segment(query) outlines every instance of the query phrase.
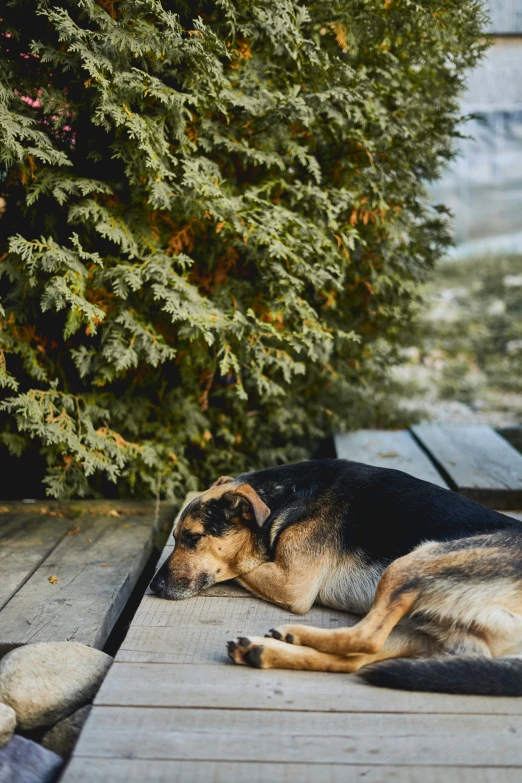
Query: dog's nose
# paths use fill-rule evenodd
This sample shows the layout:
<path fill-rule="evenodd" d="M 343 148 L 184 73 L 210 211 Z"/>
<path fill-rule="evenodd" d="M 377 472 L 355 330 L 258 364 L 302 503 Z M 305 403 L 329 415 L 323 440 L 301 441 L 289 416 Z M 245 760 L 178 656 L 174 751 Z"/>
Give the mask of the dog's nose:
<path fill-rule="evenodd" d="M 165 576 L 159 570 L 158 573 L 155 575 L 150 584 L 150 588 L 153 592 L 157 594 L 161 594 L 165 587 Z"/>

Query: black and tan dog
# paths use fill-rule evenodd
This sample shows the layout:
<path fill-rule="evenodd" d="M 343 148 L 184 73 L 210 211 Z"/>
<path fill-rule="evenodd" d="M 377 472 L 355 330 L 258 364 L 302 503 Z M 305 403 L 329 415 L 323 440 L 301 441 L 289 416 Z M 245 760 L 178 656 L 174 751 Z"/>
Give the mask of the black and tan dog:
<path fill-rule="evenodd" d="M 257 471 L 234 478 L 223 477 L 185 508 L 177 522 L 175 550 L 153 579 L 151 589 L 164 598 L 177 600 L 197 593 L 216 582 L 235 578 L 253 593 L 300 615 L 316 603 L 366 616 L 356 626 L 331 630 L 291 624 L 271 631 L 269 637 L 243 637 L 227 646 L 233 662 L 263 668 L 285 668 L 321 671 L 356 672 L 373 684 L 417 690 L 508 695 L 522 695 L 522 660 L 508 656 L 522 654 L 522 523 L 458 495 L 400 472 L 342 460 L 318 460 Z"/>

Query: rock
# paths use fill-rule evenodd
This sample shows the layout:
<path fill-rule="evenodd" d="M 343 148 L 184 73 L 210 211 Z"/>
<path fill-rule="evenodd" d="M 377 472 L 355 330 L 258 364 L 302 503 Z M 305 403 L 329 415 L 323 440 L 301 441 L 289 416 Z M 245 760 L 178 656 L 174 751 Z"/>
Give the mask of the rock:
<path fill-rule="evenodd" d="M 75 642 L 44 642 L 20 647 L 8 653 L 0 662 L 0 700 L 12 707 L 16 711 L 18 728 L 25 730 L 46 726 L 53 726 L 92 700 L 111 664 L 113 658 L 100 651 Z"/>
<path fill-rule="evenodd" d="M 91 710 L 91 705 L 85 705 L 68 717 L 59 722 L 43 736 L 41 745 L 46 748 L 61 756 L 65 760 L 67 760 L 75 745 L 81 730 Z"/>
<path fill-rule="evenodd" d="M 12 708 L 6 704 L 0 703 L 0 748 L 4 746 L 11 738 L 14 732 L 16 725 L 16 713 Z"/>
<path fill-rule="evenodd" d="M 63 760 L 56 754 L 42 747 L 35 742 L 15 734 L 8 743 L 0 749 L 0 783 L 50 783 L 55 780 L 63 764 Z"/>

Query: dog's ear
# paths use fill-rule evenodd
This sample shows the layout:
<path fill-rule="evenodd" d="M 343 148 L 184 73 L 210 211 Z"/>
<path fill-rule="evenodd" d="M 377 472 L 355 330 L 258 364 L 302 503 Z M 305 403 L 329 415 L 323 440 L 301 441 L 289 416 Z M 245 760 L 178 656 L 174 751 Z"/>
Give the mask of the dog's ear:
<path fill-rule="evenodd" d="M 262 527 L 267 518 L 270 516 L 271 511 L 253 488 L 248 484 L 242 484 L 235 489 L 224 494 L 224 498 L 228 504 L 228 512 L 231 516 L 240 515 L 244 521 L 248 523 L 253 517 L 259 527 Z"/>
<path fill-rule="evenodd" d="M 211 488 L 214 488 L 222 485 L 223 484 L 231 482 L 235 480 L 231 477 L 227 476 L 222 476 L 216 480 L 211 486 Z"/>

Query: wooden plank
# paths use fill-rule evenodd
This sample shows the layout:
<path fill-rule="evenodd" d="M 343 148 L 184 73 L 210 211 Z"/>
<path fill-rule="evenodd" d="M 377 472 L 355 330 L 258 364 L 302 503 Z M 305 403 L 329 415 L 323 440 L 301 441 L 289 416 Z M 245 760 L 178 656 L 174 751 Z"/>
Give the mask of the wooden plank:
<path fill-rule="evenodd" d="M 415 435 L 429 453 L 452 487 L 465 496 L 494 508 L 501 509 L 518 508 L 522 507 L 522 455 L 503 438 L 491 428 L 487 426 L 450 426 L 421 424 L 412 428 Z"/>
<path fill-rule="evenodd" d="M 447 483 L 412 436 L 407 430 L 394 431 L 374 430 L 361 430 L 354 432 L 334 435 L 337 457 L 360 462 L 380 467 L 394 468 L 443 487 L 447 487 Z"/>
<path fill-rule="evenodd" d="M 315 607 L 305 616 L 298 616 L 260 599 L 240 600 L 232 598 L 208 597 L 203 595 L 181 601 L 170 601 L 150 596 L 144 597 L 116 657 L 118 661 L 169 663 L 222 663 L 228 661 L 226 653 L 226 641 L 249 632 L 261 636 L 274 626 L 291 622 L 304 622 L 322 627 L 340 627 L 354 624 L 359 619 L 352 615 L 330 609 Z"/>
<path fill-rule="evenodd" d="M 418 693 L 374 688 L 347 674 L 273 670 L 253 670 L 248 667 L 225 665 L 217 672 L 214 665 L 200 664 L 195 672 L 192 664 L 179 664 L 123 663 L 115 662 L 109 675 L 96 696 L 95 704 L 101 706 L 210 707 L 208 708 L 360 713 L 445 713 L 507 715 L 522 715 L 522 699 Z"/>
<path fill-rule="evenodd" d="M 452 765 L 509 767 L 522 764 L 522 720 L 519 716 L 487 715 L 427 715 L 363 714 L 195 709 L 174 709 L 95 706 L 79 739 L 76 755 L 103 758 L 126 758 L 221 761 L 243 761 L 319 763 L 355 764 L 421 766 Z"/>
<path fill-rule="evenodd" d="M 19 645 L 41 641 L 75 640 L 101 649 L 151 553 L 156 527 L 153 504 L 143 504 L 148 512 L 126 514 L 120 505 L 120 511 L 113 507 L 104 515 L 86 513 L 78 518 L 74 534 L 63 537 L 56 547 L 13 597 L 0 613 L 0 655 Z M 163 506 L 160 523 L 172 518 L 173 511 L 171 504 Z"/>
<path fill-rule="evenodd" d="M 126 759 L 102 759 L 75 757 L 62 778 L 62 783 L 142 783 L 153 781 L 157 783 L 228 783 L 234 781 L 247 781 L 251 783 L 333 783 L 442 783 L 520 783 L 521 777 L 520 770 L 500 767 L 481 768 L 473 767 L 416 767 L 341 765 L 324 763 L 318 764 L 243 762 L 225 761 L 221 762 Z"/>
<path fill-rule="evenodd" d="M 0 611 L 57 545 L 71 527 L 71 520 L 63 517 L 43 515 L 28 512 L 13 514 L 0 514 L 0 572 L 2 576 L 0 583 Z"/>

